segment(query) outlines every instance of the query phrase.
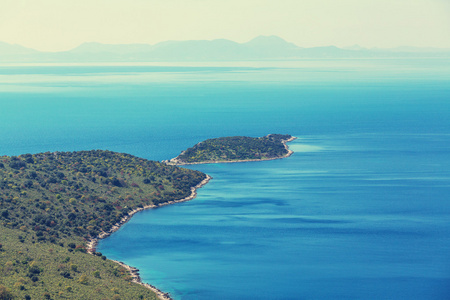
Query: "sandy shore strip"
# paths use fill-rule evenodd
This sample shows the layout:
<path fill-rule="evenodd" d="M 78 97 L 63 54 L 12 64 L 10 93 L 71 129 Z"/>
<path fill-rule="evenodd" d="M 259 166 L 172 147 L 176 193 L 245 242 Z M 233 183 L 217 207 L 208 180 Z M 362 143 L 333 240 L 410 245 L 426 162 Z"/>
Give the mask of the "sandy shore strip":
<path fill-rule="evenodd" d="M 197 190 L 207 184 L 212 178 L 212 177 L 206 174 L 206 178 L 194 187 L 191 187 L 191 194 L 187 197 L 178 200 L 170 201 L 157 205 L 149 205 L 142 207 L 137 208 L 131 211 L 125 216 L 108 231 L 106 232 L 101 232 L 97 237 L 92 239 L 87 242 L 86 247 L 88 253 L 93 254 L 96 252 L 96 248 L 98 244 L 98 241 L 109 236 L 130 220 L 132 216 L 138 212 L 148 209 L 152 209 L 168 205 L 193 200 L 197 195 Z M 122 262 L 112 260 L 120 265 L 129 271 L 132 277 L 132 281 L 141 285 L 155 292 L 159 299 L 164 300 L 173 300 L 168 293 L 165 293 L 160 290 L 152 285 L 142 282 L 139 273 L 138 269 L 127 265 Z"/>
<path fill-rule="evenodd" d="M 272 160 L 281 159 L 291 156 L 293 154 L 293 150 L 289 150 L 287 143 L 297 139 L 297 137 L 292 137 L 286 140 L 281 141 L 288 152 L 288 153 L 283 156 L 279 157 L 260 159 L 237 160 L 227 161 L 213 161 L 195 162 L 191 163 L 181 162 L 176 158 L 171 159 L 163 162 L 169 165 L 174 165 L 178 166 L 189 165 L 208 164 L 219 163 L 236 163 L 249 162 L 268 161 Z"/>

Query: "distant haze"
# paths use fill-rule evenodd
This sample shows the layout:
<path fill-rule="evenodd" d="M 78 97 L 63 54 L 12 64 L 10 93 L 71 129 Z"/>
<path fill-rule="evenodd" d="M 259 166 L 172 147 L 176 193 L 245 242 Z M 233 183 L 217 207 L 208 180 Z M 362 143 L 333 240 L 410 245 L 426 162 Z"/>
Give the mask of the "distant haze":
<path fill-rule="evenodd" d="M 10 44 L 0 41 L 0 63 L 55 62 L 65 63 L 88 62 L 181 62 L 185 61 L 198 62 L 227 61 L 274 60 L 292 60 L 310 58 L 323 58 L 327 59 L 348 58 L 450 58 L 450 49 L 435 48 L 427 47 L 423 48 L 417 47 L 399 47 L 388 49 L 373 48 L 369 49 L 358 46 L 354 46 L 346 48 L 339 48 L 334 46 L 305 48 L 300 47 L 277 36 L 259 36 L 246 43 L 239 43 L 226 39 L 204 40 L 166 41 L 153 45 L 145 44 L 120 44 L 84 43 L 75 48 L 68 51 L 56 52 L 42 52 L 15 44 Z"/>
<path fill-rule="evenodd" d="M 153 45 L 165 40 L 200 40 L 227 39 L 243 43 L 259 35 L 277 35 L 301 47 L 315 47 L 333 45 L 340 47 L 352 46 L 390 48 L 404 46 L 450 48 L 450 1 L 446 0 L 272 0 L 127 0 L 0 0 L 0 41 L 20 45 L 42 51 L 66 51 L 86 42 L 95 42 L 107 44 L 149 44 Z"/>

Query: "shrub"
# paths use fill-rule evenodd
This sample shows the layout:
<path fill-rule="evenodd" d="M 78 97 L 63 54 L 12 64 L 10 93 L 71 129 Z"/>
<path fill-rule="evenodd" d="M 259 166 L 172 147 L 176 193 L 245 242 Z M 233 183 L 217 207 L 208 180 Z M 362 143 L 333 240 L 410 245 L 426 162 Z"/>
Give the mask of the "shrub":
<path fill-rule="evenodd" d="M 88 280 L 87 276 L 83 274 L 83 276 L 82 274 L 78 280 L 79 283 L 82 284 L 86 285 L 88 284 Z"/>
<path fill-rule="evenodd" d="M 5 286 L 1 285 L 0 286 L 0 299 L 3 300 L 9 300 L 13 299 L 13 296 L 9 290 Z"/>
<path fill-rule="evenodd" d="M 71 274 L 67 271 L 63 271 L 65 272 L 62 272 L 59 274 L 65 278 L 72 279 Z"/>

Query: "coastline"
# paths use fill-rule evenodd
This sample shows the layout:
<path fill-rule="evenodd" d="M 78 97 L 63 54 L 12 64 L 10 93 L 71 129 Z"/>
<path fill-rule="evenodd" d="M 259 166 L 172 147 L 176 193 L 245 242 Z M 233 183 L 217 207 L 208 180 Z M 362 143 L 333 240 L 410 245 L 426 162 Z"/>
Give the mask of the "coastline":
<path fill-rule="evenodd" d="M 88 241 L 86 245 L 86 249 L 89 254 L 94 254 L 99 241 L 109 236 L 130 220 L 134 214 L 141 211 L 149 209 L 159 208 L 160 207 L 177 203 L 189 201 L 193 199 L 197 196 L 197 190 L 207 184 L 212 178 L 210 175 L 206 174 L 206 178 L 194 187 L 191 187 L 191 193 L 189 196 L 182 199 L 170 201 L 157 205 L 149 205 L 142 207 L 137 208 L 131 211 L 125 216 L 117 223 L 113 225 L 109 231 L 100 233 L 97 237 L 92 239 Z M 139 269 L 129 266 L 122 262 L 110 260 L 120 265 L 129 271 L 132 278 L 132 282 L 139 284 L 151 290 L 156 294 L 159 299 L 164 300 L 173 300 L 168 293 L 165 293 L 154 286 L 150 284 L 142 282 L 139 273 Z"/>
<path fill-rule="evenodd" d="M 126 269 L 130 274 L 132 278 L 131 282 L 133 282 L 141 285 L 148 289 L 149 289 L 155 293 L 158 299 L 163 300 L 173 300 L 175 299 L 171 298 L 169 293 L 166 293 L 162 291 L 156 287 L 150 284 L 142 282 L 139 272 L 139 269 L 130 266 L 122 262 L 114 260 L 110 260 L 118 264 Z"/>
<path fill-rule="evenodd" d="M 100 233 L 97 237 L 88 241 L 86 247 L 88 253 L 95 254 L 97 245 L 100 240 L 109 236 L 131 219 L 134 214 L 141 211 L 178 203 L 193 200 L 197 195 L 197 190 L 207 184 L 211 179 L 213 178 L 206 173 L 206 177 L 202 182 L 191 188 L 191 193 L 189 196 L 182 199 L 170 201 L 157 205 L 149 205 L 137 208 L 131 211 L 117 223 L 113 225 L 109 231 Z M 176 158 L 162 162 L 170 165 L 174 165 L 178 166 L 217 163 L 236 163 L 247 162 L 268 161 L 290 157 L 294 152 L 288 148 L 287 142 L 288 143 L 298 138 L 293 136 L 291 138 L 281 141 L 287 151 L 285 155 L 279 157 L 260 159 L 239 160 L 229 161 L 210 161 L 190 163 L 178 163 Z M 156 294 L 158 299 L 163 300 L 174 300 L 169 294 L 162 291 L 156 287 L 150 284 L 142 282 L 139 272 L 139 269 L 128 265 L 120 261 L 111 260 L 127 270 L 132 278 L 132 282 L 139 284 L 152 291 Z"/>
<path fill-rule="evenodd" d="M 280 157 L 279 157 L 260 159 L 237 160 L 227 161 L 211 161 L 197 162 L 189 163 L 183 162 L 179 162 L 176 157 L 172 159 L 163 162 L 169 165 L 181 166 L 186 165 L 210 164 L 217 163 L 235 163 L 250 162 L 267 161 L 286 158 L 292 155 L 293 151 L 289 149 L 289 148 L 287 144 L 288 143 L 298 138 L 293 136 L 292 137 L 286 140 L 281 141 L 288 153 Z"/>

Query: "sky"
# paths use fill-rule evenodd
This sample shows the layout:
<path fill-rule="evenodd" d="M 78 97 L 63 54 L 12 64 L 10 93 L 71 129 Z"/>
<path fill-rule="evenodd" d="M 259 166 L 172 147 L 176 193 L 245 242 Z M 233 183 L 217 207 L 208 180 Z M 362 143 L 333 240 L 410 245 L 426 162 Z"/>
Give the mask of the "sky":
<path fill-rule="evenodd" d="M 0 41 L 21 45 L 43 51 L 62 51 L 71 49 L 85 42 L 97 42 L 111 44 L 127 44 L 134 43 L 153 44 L 168 40 L 229 39 L 238 42 L 246 42 L 259 35 L 277 35 L 302 47 L 309 47 L 333 45 L 343 47 L 357 44 L 364 47 L 388 48 L 406 46 L 450 48 L 450 0 L 0 0 Z"/>

